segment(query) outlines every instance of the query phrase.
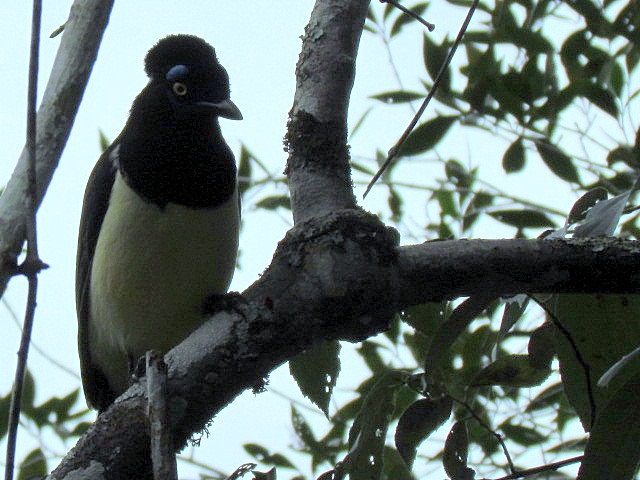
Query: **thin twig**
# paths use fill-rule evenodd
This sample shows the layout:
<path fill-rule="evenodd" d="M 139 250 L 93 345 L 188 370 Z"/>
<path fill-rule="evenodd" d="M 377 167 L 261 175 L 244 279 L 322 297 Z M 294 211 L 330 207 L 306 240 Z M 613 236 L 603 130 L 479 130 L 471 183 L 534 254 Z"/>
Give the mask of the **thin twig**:
<path fill-rule="evenodd" d="M 43 266 L 38 255 L 36 227 L 36 112 L 38 67 L 41 15 L 42 5 L 40 0 L 34 0 L 32 11 L 32 26 L 30 50 L 27 111 L 27 148 L 29 159 L 28 181 L 26 198 L 29 205 L 28 211 L 30 218 L 26 220 L 27 240 L 27 255 L 22 267 L 29 283 L 27 305 L 25 317 L 11 399 L 7 445 L 5 479 L 12 480 L 15 466 L 15 453 L 22 395 L 32 328 L 35 314 L 39 271 Z"/>
<path fill-rule="evenodd" d="M 364 199 L 373 186 L 380 177 L 397 156 L 400 149 L 417 124 L 438 88 L 445 74 L 466 31 L 479 2 L 479 0 L 474 0 L 454 42 L 434 81 L 433 85 L 419 109 L 402 135 L 395 145 L 389 150 L 387 158 L 385 162 L 376 173 L 368 185 L 363 195 Z"/>
<path fill-rule="evenodd" d="M 516 471 L 516 470 L 510 454 L 504 441 L 502 435 L 495 431 L 478 415 L 475 412 L 469 404 L 465 401 L 448 394 L 454 401 L 462 405 L 477 422 L 486 430 L 492 435 L 496 438 L 501 447 L 503 451 L 508 464 L 509 470 L 513 475 Z"/>
<path fill-rule="evenodd" d="M 388 3 L 392 5 L 419 22 L 425 26 L 429 31 L 433 31 L 435 29 L 435 25 L 429 22 L 428 22 L 419 15 L 408 9 L 396 1 L 394 0 L 380 0 L 381 3 Z"/>
<path fill-rule="evenodd" d="M 536 467 L 515 472 L 503 477 L 492 480 L 513 480 L 550 471 L 555 471 L 566 466 L 580 462 L 583 460 L 583 456 L 575 456 L 567 459 Z"/>

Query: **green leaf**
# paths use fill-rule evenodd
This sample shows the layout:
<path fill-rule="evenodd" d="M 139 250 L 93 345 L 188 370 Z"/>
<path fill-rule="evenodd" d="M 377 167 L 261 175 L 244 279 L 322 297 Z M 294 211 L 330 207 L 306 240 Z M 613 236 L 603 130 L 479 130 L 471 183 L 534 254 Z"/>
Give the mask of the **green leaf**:
<path fill-rule="evenodd" d="M 451 397 L 446 395 L 439 398 L 423 398 L 416 401 L 407 408 L 402 415 L 399 420 L 395 435 L 395 444 L 398 451 L 409 468 L 411 467 L 415 458 L 418 445 L 427 438 L 450 417 L 453 404 Z"/>
<path fill-rule="evenodd" d="M 611 381 L 608 388 L 601 388 L 596 385 L 601 376 L 613 365 L 625 355 L 634 350 L 640 343 L 640 296 L 634 295 L 621 296 L 615 295 L 585 295 L 558 295 L 550 300 L 547 305 L 569 335 L 580 353 L 581 360 L 577 359 L 575 350 L 567 338 L 558 331 L 555 335 L 562 379 L 567 397 L 576 411 L 586 431 L 590 430 L 592 414 L 587 388 L 587 372 L 589 375 L 590 383 L 597 410 L 603 409 L 615 391 L 623 386 L 635 372 L 629 369 L 622 370 Z"/>
<path fill-rule="evenodd" d="M 580 184 L 578 172 L 570 157 L 557 147 L 551 144 L 547 139 L 535 141 L 535 145 L 542 159 L 552 172 L 562 179 L 568 182 Z"/>
<path fill-rule="evenodd" d="M 319 345 L 297 356 L 289 361 L 290 373 L 296 381 L 302 394 L 316 404 L 328 417 L 328 409 L 330 400 L 340 369 L 340 343 L 336 341 L 331 341 Z"/>
<path fill-rule="evenodd" d="M 444 38 L 443 43 L 439 45 L 432 41 L 430 35 L 425 33 L 423 37 L 423 56 L 424 64 L 429 75 L 434 82 L 448 55 L 449 49 L 449 43 L 448 38 Z M 450 90 L 451 84 L 451 71 L 449 66 L 444 74 L 439 86 L 444 90 Z"/>
<path fill-rule="evenodd" d="M 290 202 L 290 198 L 288 194 L 281 195 L 275 195 L 267 197 L 257 202 L 255 206 L 260 209 L 271 210 L 275 210 L 280 207 L 290 210 L 291 208 Z"/>
<path fill-rule="evenodd" d="M 533 228 L 556 227 L 555 223 L 551 220 L 543 213 L 539 211 L 530 209 L 512 209 L 510 210 L 501 210 L 486 212 L 492 217 L 501 222 L 519 228 L 517 229 L 529 228 Z"/>
<path fill-rule="evenodd" d="M 512 354 L 500 358 L 485 367 L 475 376 L 471 382 L 471 386 L 491 386 L 496 385 L 520 388 L 538 386 L 551 374 L 550 364 L 541 368 L 534 367 L 531 363 L 529 355 Z"/>
<path fill-rule="evenodd" d="M 502 166 L 506 173 L 511 173 L 520 171 L 524 166 L 526 160 L 522 137 L 519 137 L 508 147 L 503 156 L 502 161 Z"/>
<path fill-rule="evenodd" d="M 463 422 L 456 422 L 452 427 L 446 439 L 443 454 L 443 466 L 448 476 L 453 480 L 473 480 L 475 475 L 473 470 L 467 467 L 467 459 L 468 455 L 469 439 L 465 423 Z"/>
<path fill-rule="evenodd" d="M 519 425 L 514 425 L 508 422 L 498 426 L 509 440 L 524 446 L 531 446 L 541 444 L 547 440 L 547 436 L 539 432 L 535 429 Z"/>
<path fill-rule="evenodd" d="M 384 462 L 383 471 L 386 478 L 396 480 L 415 480 L 415 477 L 413 476 L 400 455 L 396 449 L 385 445 L 383 454 Z"/>
<path fill-rule="evenodd" d="M 389 36 L 391 38 L 398 34 L 402 29 L 406 25 L 412 22 L 416 21 L 409 15 L 403 12 L 402 12 L 393 24 L 391 28 Z M 427 2 L 422 2 L 408 9 L 417 15 L 417 16 L 421 16 L 424 12 L 427 6 Z"/>
<path fill-rule="evenodd" d="M 252 169 L 252 162 L 253 156 L 243 143 L 241 147 L 238 163 L 238 187 L 241 198 L 251 185 Z"/>
<path fill-rule="evenodd" d="M 395 399 L 397 391 L 404 386 L 405 373 L 398 371 L 389 371 L 377 377 L 377 380 L 367 395 L 349 433 L 349 453 L 343 462 L 351 480 L 369 480 L 373 478 L 379 478 L 383 467 L 383 455 L 386 436 L 391 416 L 395 408 Z"/>
<path fill-rule="evenodd" d="M 585 83 L 579 87 L 579 94 L 583 96 L 606 113 L 610 115 L 615 119 L 617 119 L 619 114 L 617 101 L 615 95 L 609 90 L 599 85 L 590 83 Z"/>
<path fill-rule="evenodd" d="M 554 337 L 555 329 L 551 323 L 545 323 L 532 332 L 528 344 L 529 361 L 532 368 L 541 370 L 550 369 L 551 363 L 555 355 L 555 346 Z"/>
<path fill-rule="evenodd" d="M 640 396 L 640 372 L 636 372 L 634 376 L 630 378 L 617 390 L 611 395 L 608 403 L 600 410 L 586 446 L 585 453 L 578 475 L 577 480 L 599 480 L 605 478 L 632 479 L 637 471 L 640 460 L 640 415 L 638 415 L 638 400 Z"/>
<path fill-rule="evenodd" d="M 369 98 L 382 102 L 386 104 L 399 104 L 408 103 L 417 100 L 426 98 L 424 93 L 401 90 L 395 90 L 393 91 L 389 91 L 370 96 Z"/>
<path fill-rule="evenodd" d="M 402 156 L 408 156 L 415 155 L 432 150 L 445 135 L 459 116 L 441 116 L 432 119 L 422 124 L 413 130 L 399 150 L 398 154 Z"/>
<path fill-rule="evenodd" d="M 48 472 L 46 459 L 41 449 L 38 448 L 31 451 L 20 464 L 17 477 L 17 480 L 31 480 L 35 478 L 44 478 Z"/>
<path fill-rule="evenodd" d="M 490 206 L 494 200 L 494 196 L 488 193 L 480 191 L 475 195 L 465 210 L 463 218 L 463 232 L 467 232 L 475 223 L 481 214 L 485 211 L 486 207 Z"/>

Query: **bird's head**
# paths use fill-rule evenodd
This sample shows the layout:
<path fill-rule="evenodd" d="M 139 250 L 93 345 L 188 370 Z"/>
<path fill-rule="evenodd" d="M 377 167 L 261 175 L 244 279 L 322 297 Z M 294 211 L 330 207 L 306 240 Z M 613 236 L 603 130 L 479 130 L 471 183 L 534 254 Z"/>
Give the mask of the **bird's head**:
<path fill-rule="evenodd" d="M 176 109 L 187 113 L 204 112 L 228 119 L 241 120 L 242 114 L 236 105 L 230 100 L 229 79 L 226 71 L 217 60 L 214 49 L 202 39 L 189 35 L 171 35 L 161 40 L 150 49 L 145 59 L 145 70 L 155 88 L 161 90 Z"/>

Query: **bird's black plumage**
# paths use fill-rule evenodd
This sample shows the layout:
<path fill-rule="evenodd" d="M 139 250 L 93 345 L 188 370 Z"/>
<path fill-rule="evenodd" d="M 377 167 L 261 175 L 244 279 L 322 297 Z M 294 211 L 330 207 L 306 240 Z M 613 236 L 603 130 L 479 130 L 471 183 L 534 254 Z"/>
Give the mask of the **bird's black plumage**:
<path fill-rule="evenodd" d="M 181 341 L 197 323 L 202 302 L 210 295 L 224 293 L 231 279 L 237 251 L 239 216 L 234 156 L 222 137 L 217 118 L 241 119 L 240 112 L 230 99 L 228 75 L 216 58 L 214 49 L 200 38 L 188 35 L 172 35 L 158 42 L 145 57 L 145 69 L 151 80 L 134 101 L 125 128 L 96 164 L 86 187 L 79 236 L 76 275 L 76 295 L 79 326 L 79 348 L 84 389 L 88 404 L 103 411 L 127 386 L 130 364 L 148 349 L 166 350 Z"/>

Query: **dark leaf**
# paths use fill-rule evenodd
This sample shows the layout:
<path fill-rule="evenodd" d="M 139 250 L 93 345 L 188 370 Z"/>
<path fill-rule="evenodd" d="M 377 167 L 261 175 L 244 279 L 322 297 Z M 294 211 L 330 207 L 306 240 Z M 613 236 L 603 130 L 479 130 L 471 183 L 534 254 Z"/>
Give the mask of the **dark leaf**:
<path fill-rule="evenodd" d="M 434 82 L 448 55 L 449 49 L 449 42 L 447 38 L 443 40 L 442 44 L 438 45 L 431 39 L 430 35 L 425 34 L 423 38 L 423 58 L 425 66 L 429 75 Z M 448 67 L 444 74 L 439 87 L 444 90 L 450 90 L 451 82 L 451 74 L 450 67 Z"/>
<path fill-rule="evenodd" d="M 408 103 L 417 100 L 426 98 L 424 93 L 414 92 L 402 90 L 396 90 L 394 91 L 389 91 L 370 96 L 369 98 L 377 100 L 386 104 L 399 104 Z"/>
<path fill-rule="evenodd" d="M 562 179 L 568 182 L 580 184 L 578 172 L 570 157 L 557 147 L 546 140 L 536 140 L 535 145 L 542 159 L 552 172 Z"/>
<path fill-rule="evenodd" d="M 511 354 L 500 358 L 485 367 L 475 376 L 471 382 L 471 386 L 491 386 L 496 385 L 520 388 L 537 386 L 541 384 L 551 373 L 550 365 L 537 368 L 531 364 L 529 355 Z"/>
<path fill-rule="evenodd" d="M 640 460 L 640 417 L 638 413 L 638 400 L 640 396 L 640 373 L 637 373 L 611 395 L 609 402 L 600 410 L 586 446 L 584 459 L 579 470 L 578 480 L 593 480 L 605 478 L 615 472 L 615 477 L 621 479 L 632 479 L 637 471 Z"/>
<path fill-rule="evenodd" d="M 514 425 L 510 423 L 504 423 L 499 427 L 508 439 L 523 446 L 528 446 L 539 445 L 547 440 L 547 436 L 539 432 L 535 429 L 519 425 Z"/>
<path fill-rule="evenodd" d="M 488 193 L 482 192 L 478 192 L 473 198 L 465 210 L 463 218 L 463 232 L 467 232 L 475 223 L 479 217 L 485 210 L 485 208 L 491 205 L 494 200 L 494 196 Z"/>
<path fill-rule="evenodd" d="M 285 194 L 286 195 L 276 195 L 267 197 L 257 202 L 255 206 L 260 209 L 271 210 L 275 210 L 280 207 L 290 210 L 291 208 L 289 195 Z"/>
<path fill-rule="evenodd" d="M 567 224 L 572 224 L 584 220 L 588 210 L 596 204 L 596 202 L 601 201 L 606 199 L 608 195 L 606 190 L 602 187 L 595 187 L 584 194 L 575 202 L 567 218 Z"/>
<path fill-rule="evenodd" d="M 546 369 L 550 369 L 551 363 L 555 355 L 555 344 L 554 340 L 555 328 L 551 323 L 546 323 L 532 331 L 528 344 L 529 363 L 533 368 L 542 370 Z"/>
<path fill-rule="evenodd" d="M 503 156 L 502 161 L 502 166 L 506 173 L 511 173 L 520 171 L 524 167 L 526 158 L 525 155 L 525 151 L 522 137 L 519 137 L 508 147 Z"/>
<path fill-rule="evenodd" d="M 532 228 L 555 227 L 555 223 L 548 218 L 545 214 L 537 210 L 526 209 L 514 210 L 500 210 L 487 212 L 490 216 L 501 222 L 519 228 L 517 229 Z"/>
<path fill-rule="evenodd" d="M 443 466 L 448 476 L 453 480 L 473 480 L 475 475 L 474 471 L 467 467 L 467 461 L 469 442 L 466 426 L 464 422 L 456 422 L 451 429 L 445 442 L 443 457 Z"/>
<path fill-rule="evenodd" d="M 390 37 L 397 35 L 402 29 L 406 25 L 412 22 L 415 22 L 416 20 L 406 13 L 402 12 L 393 24 L 390 31 Z M 422 15 L 426 9 L 428 3 L 424 2 L 416 5 L 408 9 L 412 12 L 418 16 Z"/>
<path fill-rule="evenodd" d="M 349 433 L 349 454 L 343 463 L 347 469 L 352 480 L 368 480 L 374 478 L 379 478 L 383 465 L 383 454 L 386 435 L 390 419 L 395 407 L 395 399 L 398 389 L 404 388 L 405 373 L 397 371 L 390 371 L 377 377 L 376 382 L 366 396 L 361 409 L 357 416 Z"/>
<path fill-rule="evenodd" d="M 308 398 L 315 404 L 328 416 L 328 408 L 331 397 L 340 369 L 340 361 L 339 357 L 340 345 L 339 341 L 331 341 L 316 346 L 290 360 L 289 365 L 290 372 L 304 396 Z"/>
<path fill-rule="evenodd" d="M 417 400 L 406 409 L 399 420 L 395 435 L 395 444 L 398 451 L 409 468 L 411 468 L 416 455 L 416 451 L 419 444 L 428 437 L 449 418 L 453 404 L 452 399 L 448 396 L 443 396 L 437 399 L 425 398 Z"/>
<path fill-rule="evenodd" d="M 579 88 L 579 93 L 599 108 L 616 119 L 618 118 L 618 106 L 616 98 L 610 90 L 596 84 L 586 83 Z"/>
<path fill-rule="evenodd" d="M 527 413 L 536 411 L 551 407 L 556 407 L 561 403 L 564 396 L 564 389 L 563 384 L 559 382 L 548 387 L 541 392 L 530 402 L 525 411 Z"/>
<path fill-rule="evenodd" d="M 402 156 L 408 156 L 415 155 L 432 150 L 445 135 L 458 117 L 456 116 L 441 116 L 430 120 L 420 125 L 410 134 L 405 142 L 400 149 L 398 154 Z"/>
<path fill-rule="evenodd" d="M 31 480 L 35 478 L 44 478 L 48 472 L 46 459 L 41 449 L 38 448 L 31 451 L 20 464 L 17 477 L 17 480 Z"/>

